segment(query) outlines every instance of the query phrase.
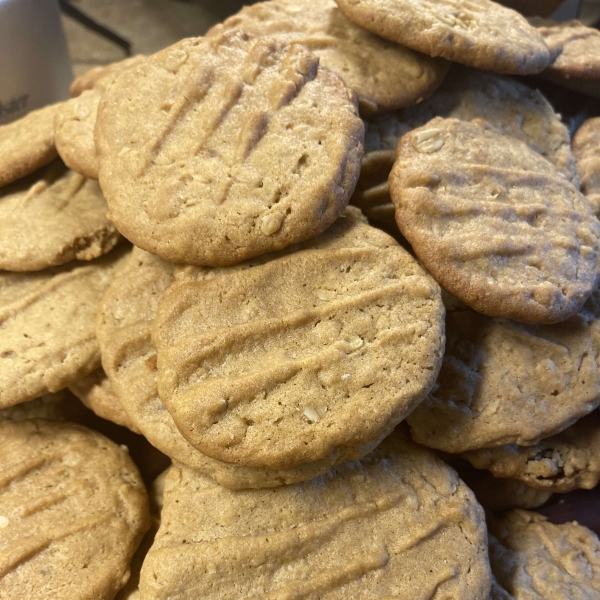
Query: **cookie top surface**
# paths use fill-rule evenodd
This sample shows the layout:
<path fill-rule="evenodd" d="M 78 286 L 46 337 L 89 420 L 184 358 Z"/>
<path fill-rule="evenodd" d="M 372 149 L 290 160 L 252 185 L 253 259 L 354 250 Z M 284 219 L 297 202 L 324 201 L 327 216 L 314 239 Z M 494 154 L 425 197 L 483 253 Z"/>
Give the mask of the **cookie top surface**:
<path fill-rule="evenodd" d="M 597 277 L 600 239 L 600 225 L 585 197 L 551 164 L 519 140 L 502 134 L 486 122 L 436 118 L 423 127 L 406 134 L 400 142 L 389 182 L 399 228 L 427 269 L 440 284 L 478 312 L 531 323 L 553 323 L 562 321 L 577 313 L 592 291 Z"/>
<path fill-rule="evenodd" d="M 89 264 L 74 263 L 34 273 L 16 273 L 0 272 L 0 407 L 10 406 L 65 388 L 100 366 L 100 353 L 95 333 L 95 320 L 99 304 L 111 278 L 113 268 L 122 257 L 123 251 L 118 250 Z"/>
<path fill-rule="evenodd" d="M 35 271 L 77 260 L 91 260 L 108 252 L 118 243 L 120 236 L 114 225 L 107 220 L 108 207 L 97 182 L 67 169 L 61 161 L 57 161 L 10 185 L 0 188 L 0 221 L 2 225 L 2 235 L 0 239 L 0 269 L 15 271 Z"/>
<path fill-rule="evenodd" d="M 210 279 L 176 280 L 162 298 L 153 330 L 153 342 L 157 350 L 159 395 L 184 436 L 202 452 L 222 461 L 256 467 L 285 468 L 320 459 L 340 448 L 365 444 L 387 434 L 423 399 L 435 381 L 444 347 L 443 316 L 439 287 L 410 254 L 384 233 L 354 220 L 353 226 L 336 239 L 292 252 L 250 268 L 233 267 Z"/>
<path fill-rule="evenodd" d="M 70 86 L 70 90 L 71 96 L 75 97 L 79 96 L 85 91 L 96 87 L 99 82 L 106 78 L 116 78 L 124 71 L 135 66 L 145 60 L 146 56 L 139 54 L 107 65 L 94 67 L 75 79 Z"/>
<path fill-rule="evenodd" d="M 54 117 L 62 104 L 58 103 L 29 113 L 24 117 L 9 124 L 0 126 L 0 187 L 8 184 L 29 174 L 52 161 L 57 155 L 54 132 Z"/>
<path fill-rule="evenodd" d="M 109 420 L 117 424 L 128 428 L 137 433 L 140 433 L 124 410 L 118 397 L 114 392 L 108 378 L 102 369 L 98 369 L 86 377 L 69 386 L 69 390 L 86 406 L 96 414 L 102 418 Z"/>
<path fill-rule="evenodd" d="M 364 129 L 351 94 L 337 75 L 318 66 L 318 58 L 299 45 L 270 38 L 254 38 L 238 30 L 206 38 L 184 39 L 122 74 L 104 94 L 99 107 L 96 134 L 96 146 L 100 163 L 100 183 L 110 208 L 110 218 L 127 238 L 139 246 L 172 262 L 218 266 L 231 264 L 314 237 L 328 227 L 342 213 L 354 188 L 360 167 Z"/>
<path fill-rule="evenodd" d="M 550 51 L 551 55 L 556 57 L 549 65 L 544 73 L 566 79 L 600 80 L 600 31 L 594 28 L 586 26 L 577 19 L 563 22 L 537 26 L 537 29 L 543 37 Z"/>
<path fill-rule="evenodd" d="M 395 433 L 370 455 L 360 461 L 344 463 L 330 473 L 312 481 L 270 490 L 228 491 L 190 470 L 174 466 L 166 477 L 161 527 L 142 569 L 140 585 L 143 597 L 149 600 L 206 598 L 223 600 L 254 597 L 337 598 L 373 599 L 414 597 L 414 589 L 422 590 L 423 596 L 487 600 L 490 584 L 485 546 L 486 540 L 483 512 L 468 489 L 451 468 Z"/>
<path fill-rule="evenodd" d="M 589 201 L 596 215 L 600 215 L 600 117 L 596 117 L 585 121 L 577 131 L 573 139 L 572 145 L 578 171 L 581 182 L 581 191 Z"/>
<path fill-rule="evenodd" d="M 600 415 L 595 411 L 556 435 L 546 438 L 531 446 L 510 445 L 487 449 L 474 450 L 463 455 L 474 466 L 479 469 L 488 469 L 495 477 L 514 478 L 536 488 L 565 493 L 579 488 L 588 489 L 594 488 L 600 480 Z"/>
<path fill-rule="evenodd" d="M 373 449 L 376 443 L 334 452 L 320 460 L 289 469 L 262 469 L 235 465 L 212 459 L 198 451 L 182 435 L 159 397 L 157 383 L 157 361 L 156 352 L 151 342 L 151 332 L 159 301 L 173 280 L 173 266 L 159 258 L 136 248 L 127 263 L 120 268 L 106 294 L 99 310 L 97 332 L 102 352 L 103 365 L 113 389 L 134 424 L 152 444 L 172 459 L 212 477 L 222 485 L 230 489 L 271 487 L 308 480 L 327 472 L 331 467 L 348 458 L 353 459 L 360 457 Z M 340 218 L 323 236 L 329 235 L 348 221 Z"/>
<path fill-rule="evenodd" d="M 150 523 L 147 494 L 139 473 L 126 451 L 99 434 L 78 425 L 40 420 L 19 422 L 0 421 L 0 449 L 3 458 L 0 473 L 0 520 L 2 524 L 0 543 L 0 595 L 7 599 L 29 598 L 34 599 L 60 598 L 78 600 L 82 598 L 112 598 L 129 578 L 129 562 Z"/>
<path fill-rule="evenodd" d="M 515 510 L 507 513 L 501 518 L 488 523 L 490 531 L 490 562 L 496 582 L 496 590 L 492 590 L 492 600 L 508 600 L 535 599 L 560 600 L 565 599 L 592 600 L 600 595 L 600 542 L 593 532 L 575 522 L 558 525 L 548 522 L 544 516 L 533 512 Z"/>
<path fill-rule="evenodd" d="M 461 0 L 336 0 L 342 12 L 352 21 L 374 33 L 408 47 L 434 57 L 440 56 L 454 62 L 501 73 L 524 74 L 540 73 L 547 66 L 550 58 L 548 50 L 541 35 L 518 13 L 489 0 L 472 0 L 466 3 Z"/>
<path fill-rule="evenodd" d="M 419 443 L 453 453 L 508 444 L 531 445 L 541 439 L 558 433 L 592 411 L 600 402 L 600 371 L 599 367 L 600 317 L 596 292 L 579 314 L 560 324 L 542 326 L 526 325 L 503 319 L 486 317 L 464 307 L 447 307 L 446 328 L 446 351 L 436 388 L 429 396 L 408 418 L 413 436 Z"/>
<path fill-rule="evenodd" d="M 85 91 L 79 96 L 63 103 L 55 116 L 55 142 L 58 153 L 68 167 L 89 178 L 98 179 L 98 163 L 95 145 L 94 132 L 98 107 L 102 94 L 101 89 L 94 88 Z"/>
<path fill-rule="evenodd" d="M 237 14 L 211 29 L 207 35 L 232 29 L 239 28 L 253 35 L 277 37 L 292 43 L 300 43 L 320 58 L 320 65 L 337 73 L 348 87 L 357 94 L 361 115 L 410 106 L 430 95 L 440 84 L 448 69 L 448 64 L 379 37 L 358 26 L 344 16 L 333 0 L 323 0 L 317 4 L 309 0 L 272 0 L 245 7 Z"/>

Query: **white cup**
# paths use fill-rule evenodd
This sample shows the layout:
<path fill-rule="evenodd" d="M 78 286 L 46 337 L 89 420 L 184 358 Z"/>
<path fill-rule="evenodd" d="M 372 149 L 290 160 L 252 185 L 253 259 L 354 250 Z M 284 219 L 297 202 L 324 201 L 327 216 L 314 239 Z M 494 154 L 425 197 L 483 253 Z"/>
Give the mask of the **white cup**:
<path fill-rule="evenodd" d="M 57 0 L 0 0 L 0 124 L 4 124 L 24 116 L 28 111 L 65 99 L 69 97 L 68 87 L 73 77 Z"/>

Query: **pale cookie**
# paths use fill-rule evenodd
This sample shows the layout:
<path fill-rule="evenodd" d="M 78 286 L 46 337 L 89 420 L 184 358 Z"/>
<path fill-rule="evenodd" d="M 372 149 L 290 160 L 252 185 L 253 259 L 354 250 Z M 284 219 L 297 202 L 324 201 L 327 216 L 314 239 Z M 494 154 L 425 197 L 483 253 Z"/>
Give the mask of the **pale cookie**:
<path fill-rule="evenodd" d="M 237 466 L 209 458 L 190 445 L 181 434 L 159 397 L 157 385 L 156 352 L 151 342 L 151 331 L 159 300 L 173 280 L 173 266 L 157 257 L 135 248 L 132 257 L 120 271 L 107 292 L 99 311 L 97 332 L 102 350 L 103 365 L 113 388 L 133 423 L 154 446 L 173 459 L 213 478 L 220 484 L 230 489 L 272 487 L 307 480 L 326 473 L 331 467 L 347 459 L 359 458 L 371 451 L 378 442 L 335 452 L 320 460 L 293 468 L 276 470 Z M 350 219 L 341 218 L 320 238 L 325 238 L 348 226 Z"/>
<path fill-rule="evenodd" d="M 91 260 L 108 252 L 116 245 L 120 238 L 119 232 L 106 216 L 108 207 L 97 182 L 67 169 L 61 161 L 57 160 L 50 165 L 10 185 L 0 188 L 0 221 L 2 228 L 0 239 L 0 269 L 15 271 L 37 271 L 52 266 L 61 265 L 74 260 Z"/>
<path fill-rule="evenodd" d="M 57 155 L 54 132 L 54 118 L 62 103 L 58 103 L 32 112 L 20 119 L 9 124 L 0 126 L 0 187 L 26 176 L 41 167 L 51 162 Z"/>
<path fill-rule="evenodd" d="M 477 311 L 491 316 L 504 317 L 527 323 L 554 323 L 565 320 L 578 312 L 594 288 L 598 271 L 598 254 L 600 250 L 600 223 L 595 217 L 588 201 L 553 165 L 519 140 L 502 134 L 490 125 L 480 120 L 466 121 L 436 118 L 423 127 L 406 134 L 399 144 L 395 163 L 390 176 L 390 193 L 396 207 L 396 221 L 401 231 L 427 269 L 442 286 Z"/>
<path fill-rule="evenodd" d="M 401 108 L 415 104 L 428 96 L 438 87 L 448 70 L 448 63 L 439 59 L 435 59 L 381 38 L 354 24 L 343 15 L 333 0 L 321 0 L 317 3 L 311 0 L 272 0 L 245 7 L 237 14 L 209 30 L 208 36 L 228 30 L 239 28 L 250 34 L 275 37 L 290 43 L 300 43 L 320 58 L 320 65 L 338 74 L 347 86 L 357 94 L 361 115 Z"/>
<path fill-rule="evenodd" d="M 581 190 L 591 204 L 596 215 L 600 217 L 600 117 L 596 117 L 585 121 L 577 131 L 573 139 L 573 153 L 575 157 L 581 183 Z"/>
<path fill-rule="evenodd" d="M 23 274 L 0 272 L 0 407 L 10 406 L 65 388 L 100 367 L 100 351 L 95 333 L 95 321 L 100 301 L 109 284 L 113 269 L 124 252 L 117 250 L 107 256 L 85 265 L 75 262 L 63 267 L 48 269 L 40 272 Z"/>
<path fill-rule="evenodd" d="M 329 474 L 305 483 L 268 490 L 229 491 L 194 471 L 175 465 L 166 476 L 161 526 L 142 568 L 140 587 L 144 600 L 188 599 L 291 598 L 340 599 L 451 598 L 488 600 L 490 581 L 483 512 L 470 491 L 448 466 L 395 432 L 369 457 L 334 468 Z"/>
<path fill-rule="evenodd" d="M 120 447 L 99 434 L 78 425 L 40 420 L 20 422 L 0 421 L 0 452 L 2 459 L 0 470 L 0 597 L 7 600 L 45 600 L 56 597 L 62 600 L 112 599 L 129 578 L 129 563 L 150 522 L 147 494 L 138 471 L 124 447 Z"/>
<path fill-rule="evenodd" d="M 80 96 L 84 91 L 93 89 L 99 81 L 107 77 L 115 79 L 123 72 L 138 65 L 146 59 L 146 56 L 139 54 L 108 65 L 94 67 L 82 75 L 78 77 L 71 83 L 70 90 L 71 96 L 75 97 Z"/>
<path fill-rule="evenodd" d="M 231 264 L 311 238 L 326 229 L 343 211 L 353 190 L 360 170 L 364 130 L 352 96 L 337 75 L 318 66 L 318 58 L 299 45 L 291 45 L 275 39 L 251 37 L 238 30 L 207 38 L 186 39 L 153 56 L 134 69 L 126 71 L 103 96 L 98 113 L 96 143 L 100 164 L 100 183 L 109 205 L 111 220 L 131 242 L 171 262 L 220 266 Z"/>
<path fill-rule="evenodd" d="M 137 433 L 140 433 L 124 410 L 118 397 L 114 392 L 108 378 L 102 369 L 98 369 L 86 377 L 69 386 L 69 390 L 86 406 L 91 409 L 94 413 L 102 418 L 109 420 L 117 424 L 128 428 Z"/>
<path fill-rule="evenodd" d="M 533 446 L 525 446 L 509 445 L 496 448 L 475 450 L 461 455 L 479 469 L 488 469 L 495 477 L 516 479 L 536 488 L 564 493 L 577 489 L 593 489 L 600 480 L 600 416 L 596 410 L 557 435 L 543 439 Z"/>
<path fill-rule="evenodd" d="M 436 381 L 444 345 L 443 307 L 438 286 L 417 261 L 390 236 L 355 220 L 346 237 L 333 244 L 317 244 L 247 269 L 235 267 L 207 280 L 176 281 L 161 299 L 151 338 L 157 350 L 159 395 L 183 435 L 194 447 L 217 460 L 260 468 L 291 468 L 344 449 L 366 444 L 385 436 L 421 402 Z"/>
<path fill-rule="evenodd" d="M 447 306 L 446 329 L 446 351 L 436 387 L 429 396 L 408 418 L 412 435 L 419 443 L 452 453 L 511 444 L 532 445 L 565 429 L 600 405 L 600 309 L 597 290 L 579 314 L 560 324 L 541 326 L 524 325 L 509 320 L 486 317 L 466 308 Z"/>
<path fill-rule="evenodd" d="M 341 10 L 348 18 L 366 29 L 383 37 L 433 57 L 440 56 L 454 62 L 492 71 L 524 75 L 538 73 L 545 69 L 550 59 L 548 50 L 541 35 L 518 13 L 489 0 L 397 0 L 336 0 Z"/>
<path fill-rule="evenodd" d="M 388 178 L 395 159 L 395 150 L 402 136 L 417 127 L 421 127 L 436 116 L 455 118 L 468 121 L 474 118 L 482 118 L 505 134 L 520 140 L 551 162 L 577 187 L 579 183 L 575 161 L 570 146 L 569 132 L 546 98 L 537 90 L 532 89 L 511 78 L 455 65 L 442 85 L 435 94 L 416 106 L 402 110 L 375 115 L 366 119 L 365 149 L 360 176 L 351 202 L 362 208 L 370 219 L 376 222 L 395 225 L 395 208 L 389 195 Z"/>
<path fill-rule="evenodd" d="M 594 600 L 600 597 L 600 542 L 593 532 L 575 522 L 558 525 L 548 522 L 544 516 L 533 512 L 517 510 L 506 513 L 501 519 L 493 519 L 488 523 L 490 532 L 489 541 L 490 562 L 495 581 L 490 600 Z"/>

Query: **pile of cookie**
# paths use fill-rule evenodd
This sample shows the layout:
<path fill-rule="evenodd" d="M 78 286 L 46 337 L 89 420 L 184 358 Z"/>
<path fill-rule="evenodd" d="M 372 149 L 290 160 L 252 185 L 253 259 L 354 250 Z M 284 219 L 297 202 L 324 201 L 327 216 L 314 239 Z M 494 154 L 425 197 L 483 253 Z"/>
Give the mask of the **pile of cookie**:
<path fill-rule="evenodd" d="M 531 20 L 491 0 L 268 0 L 243 9 L 201 38 L 186 39 L 152 56 L 138 56 L 88 73 L 73 83 L 71 100 L 44 108 L 0 129 L 0 532 L 0 598 L 108 599 L 367 598 L 446 599 L 595 598 L 600 595 L 600 540 L 578 523 L 554 524 L 534 511 L 554 494 L 595 487 L 600 479 L 600 220 L 600 118 L 576 119 L 571 132 L 533 81 L 510 77 L 540 75 L 595 94 L 600 74 L 599 33 L 574 21 L 562 25 Z M 138 433 L 173 462 L 148 490 L 126 447 L 83 425 L 73 395 L 101 417 Z"/>

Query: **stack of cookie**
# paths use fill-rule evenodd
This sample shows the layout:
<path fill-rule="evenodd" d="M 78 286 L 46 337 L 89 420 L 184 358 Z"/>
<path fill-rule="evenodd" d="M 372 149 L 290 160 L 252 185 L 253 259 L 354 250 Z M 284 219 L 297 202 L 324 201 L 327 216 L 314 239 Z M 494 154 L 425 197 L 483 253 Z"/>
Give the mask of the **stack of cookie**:
<path fill-rule="evenodd" d="M 574 139 L 542 93 L 508 76 L 541 74 L 559 54 L 522 15 L 488 0 L 326 0 L 270 0 L 244 9 L 200 38 L 186 39 L 150 57 L 140 56 L 89 73 L 72 84 L 73 98 L 0 128 L 0 211 L 5 208 L 0 246 L 0 441 L 5 459 L 0 490 L 0 597 L 129 599 L 260 598 L 550 598 L 549 577 L 562 598 L 600 595 L 600 540 L 578 524 L 554 525 L 530 510 L 552 495 L 599 483 L 600 311 L 600 235 L 596 119 L 589 120 Z M 66 387 L 100 416 L 139 433 L 174 462 L 152 489 L 153 517 L 141 476 L 124 448 L 68 418 Z"/>

